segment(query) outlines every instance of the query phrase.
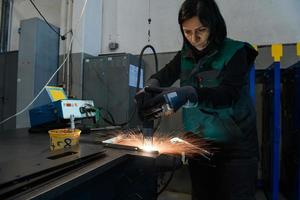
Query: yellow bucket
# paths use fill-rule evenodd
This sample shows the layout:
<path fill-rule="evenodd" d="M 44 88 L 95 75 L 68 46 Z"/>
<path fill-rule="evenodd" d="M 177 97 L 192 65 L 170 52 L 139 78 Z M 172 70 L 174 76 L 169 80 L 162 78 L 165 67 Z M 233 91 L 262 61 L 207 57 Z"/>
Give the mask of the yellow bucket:
<path fill-rule="evenodd" d="M 55 130 L 50 130 L 48 131 L 50 138 L 50 148 L 51 150 L 55 150 L 64 148 L 68 148 L 72 146 L 80 144 L 79 143 L 79 141 L 81 130 L 77 129 L 53 129 Z"/>

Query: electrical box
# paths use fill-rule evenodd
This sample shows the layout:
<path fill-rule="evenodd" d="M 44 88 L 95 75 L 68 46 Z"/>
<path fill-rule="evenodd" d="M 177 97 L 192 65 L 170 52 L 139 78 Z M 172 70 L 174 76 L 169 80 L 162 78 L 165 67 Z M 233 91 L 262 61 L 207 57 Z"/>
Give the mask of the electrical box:
<path fill-rule="evenodd" d="M 108 112 L 112 115 L 116 124 L 125 122 L 131 120 L 127 127 L 131 128 L 136 127 L 139 123 L 134 97 L 136 93 L 138 66 L 138 57 L 133 55 L 123 53 L 125 54 L 117 54 L 101 55 L 84 59 L 84 63 L 83 92 L 82 90 L 83 99 L 89 99 L 94 101 L 95 106 L 99 107 L 102 111 L 101 113 L 102 117 L 110 118 Z M 144 71 L 141 67 L 140 83 L 139 87 L 142 88 L 144 81 Z M 99 126 L 107 126 L 109 125 L 102 120 Z"/>
<path fill-rule="evenodd" d="M 16 109 L 17 87 L 17 81 L 18 59 L 18 54 L 17 50 L 12 52 L 0 53 L 0 121 L 4 120 L 13 115 L 16 113 Z M 16 127 L 16 120 L 17 119 L 13 118 L 0 125 L 0 130 L 4 130 L 15 129 Z"/>
<path fill-rule="evenodd" d="M 18 61 L 17 96 L 17 111 L 24 109 L 35 97 L 54 73 L 58 67 L 59 49 L 59 36 L 42 20 L 38 18 L 32 18 L 30 19 L 22 20 L 20 26 L 19 50 Z M 25 112 L 16 117 L 16 124 L 17 128 L 30 127 L 29 118 L 29 112 L 26 110 Z M 32 107 L 39 106 L 50 102 L 49 97 L 45 91 L 34 103 Z M 56 85 L 56 75 L 49 84 Z M 52 25 L 55 30 L 59 32 L 58 28 Z"/>
<path fill-rule="evenodd" d="M 95 117 L 95 113 L 94 110 L 86 111 L 87 110 L 88 110 L 94 106 L 93 101 L 87 100 L 80 100 L 64 99 L 66 100 L 61 100 L 57 101 L 31 109 L 29 111 L 31 126 L 32 127 L 34 127 L 42 125 L 46 125 L 52 123 L 56 123 L 61 122 L 65 120 L 69 121 L 71 115 L 73 115 L 75 119 L 90 118 Z"/>

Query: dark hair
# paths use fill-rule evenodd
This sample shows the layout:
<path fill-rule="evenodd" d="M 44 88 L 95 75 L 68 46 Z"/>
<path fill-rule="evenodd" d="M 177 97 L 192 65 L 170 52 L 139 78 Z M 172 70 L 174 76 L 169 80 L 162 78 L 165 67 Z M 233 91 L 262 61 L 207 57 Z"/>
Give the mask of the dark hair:
<path fill-rule="evenodd" d="M 184 40 L 184 41 L 189 43 L 185 37 L 183 32 L 182 25 L 184 21 L 196 16 L 198 17 L 200 22 L 209 29 L 210 33 L 210 35 L 208 39 L 211 44 L 214 45 L 218 46 L 223 42 L 227 35 L 227 31 L 226 26 L 224 19 L 219 10 L 218 6 L 214 0 L 185 0 L 181 7 L 179 11 L 178 20 L 179 25 L 180 23 L 180 27 Z"/>

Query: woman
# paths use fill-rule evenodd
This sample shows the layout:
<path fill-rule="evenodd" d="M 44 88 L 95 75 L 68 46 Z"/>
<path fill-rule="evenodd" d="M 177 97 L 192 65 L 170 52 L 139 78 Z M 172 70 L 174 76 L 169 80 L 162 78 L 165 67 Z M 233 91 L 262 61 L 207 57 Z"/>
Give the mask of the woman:
<path fill-rule="evenodd" d="M 148 83 L 149 87 L 145 92 L 162 91 L 151 98 L 147 98 L 140 109 L 140 113 L 147 112 L 167 101 L 171 104 L 175 111 L 183 106 L 183 118 L 184 130 L 199 134 L 218 147 L 218 151 L 210 161 L 199 158 L 189 159 L 189 167 L 192 183 L 192 193 L 193 199 L 242 200 L 255 199 L 255 184 L 257 171 L 258 153 L 258 148 L 255 111 L 249 93 L 249 84 L 248 73 L 257 55 L 256 51 L 248 44 L 227 38 L 226 25 L 217 5 L 214 0 L 187 0 L 182 4 L 179 14 L 178 20 L 183 37 L 183 47 L 169 63 L 157 73 L 153 75 Z M 179 78 L 181 88 L 168 88 Z M 159 90 L 154 86 L 164 87 Z"/>

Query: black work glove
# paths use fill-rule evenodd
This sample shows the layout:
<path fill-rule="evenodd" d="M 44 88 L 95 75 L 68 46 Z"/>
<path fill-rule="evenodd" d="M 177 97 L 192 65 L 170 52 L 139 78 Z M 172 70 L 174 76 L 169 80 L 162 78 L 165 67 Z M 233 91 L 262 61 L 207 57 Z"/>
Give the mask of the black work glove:
<path fill-rule="evenodd" d="M 145 87 L 138 92 L 136 93 L 135 97 L 135 101 L 137 105 L 138 115 L 141 120 L 143 120 L 145 119 L 144 114 L 145 110 L 143 109 L 145 102 L 146 102 L 152 98 L 156 95 L 156 93 L 146 92 L 145 88 L 150 87 L 159 87 L 159 81 L 155 79 L 152 79 L 148 80 Z"/>
<path fill-rule="evenodd" d="M 191 86 L 184 86 L 179 88 L 175 87 L 166 88 L 152 87 L 146 87 L 144 92 L 152 94 L 152 98 L 146 100 L 143 105 L 142 109 L 147 110 L 155 109 L 156 108 L 160 107 L 165 104 L 168 104 L 173 110 L 175 112 L 185 104 L 190 103 L 194 105 L 197 104 L 198 100 L 198 96 L 197 92 L 195 88 Z"/>

